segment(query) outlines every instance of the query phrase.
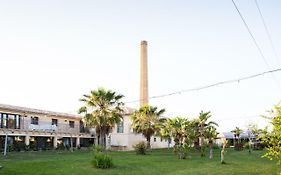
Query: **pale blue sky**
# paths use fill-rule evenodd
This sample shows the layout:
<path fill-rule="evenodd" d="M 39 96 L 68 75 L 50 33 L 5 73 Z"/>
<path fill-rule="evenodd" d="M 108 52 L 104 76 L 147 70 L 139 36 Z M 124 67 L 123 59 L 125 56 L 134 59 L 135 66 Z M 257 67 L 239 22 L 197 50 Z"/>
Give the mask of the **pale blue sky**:
<path fill-rule="evenodd" d="M 206 0 L 172 1 L 149 0 L 75 1 L 64 0 L 56 1 L 19 1 L 8 1 L 0 0 L 0 77 L 1 81 L 0 96 L 0 103 L 73 113 L 78 109 L 81 104 L 78 100 L 83 94 L 87 93 L 92 89 L 102 87 L 116 91 L 125 95 L 125 101 L 137 100 L 139 96 L 139 45 L 141 40 L 148 40 L 149 62 L 149 92 L 151 96 L 192 88 L 208 84 L 258 73 L 268 70 L 252 41 L 234 7 L 231 0 L 222 0 L 210 1 Z M 258 122 L 262 125 L 262 120 L 258 115 L 263 114 L 281 99 L 280 90 L 270 74 L 255 79 L 216 87 L 196 92 L 186 93 L 169 97 L 150 100 L 151 104 L 166 108 L 168 116 L 183 115 L 193 119 L 201 110 L 212 111 L 213 119 L 219 123 L 222 131 L 229 130 L 237 126 L 244 127 L 249 122 Z M 275 58 L 258 13 L 254 0 L 235 0 L 250 27 L 272 69 L 280 67 L 280 61 Z M 276 0 L 258 0 L 259 4 L 269 29 L 278 54 L 281 55 L 281 27 L 280 23 L 281 15 L 281 2 Z M 281 87 L 281 72 L 273 74 Z M 128 106 L 137 107 L 136 103 Z"/>

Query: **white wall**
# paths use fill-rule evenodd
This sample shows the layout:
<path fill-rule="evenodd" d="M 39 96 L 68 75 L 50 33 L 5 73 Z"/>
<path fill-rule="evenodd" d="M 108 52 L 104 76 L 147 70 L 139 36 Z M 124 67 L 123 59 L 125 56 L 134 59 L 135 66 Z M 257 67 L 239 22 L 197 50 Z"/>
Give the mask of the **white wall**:
<path fill-rule="evenodd" d="M 142 141 L 146 141 L 146 139 L 141 135 L 143 134 L 137 134 L 133 133 L 131 126 L 132 123 L 130 119 L 130 116 L 126 115 L 127 116 L 123 116 L 124 124 L 124 132 L 122 133 L 117 133 L 117 126 L 114 127 L 112 132 L 110 135 L 110 145 L 115 146 L 126 147 L 126 150 L 133 150 L 133 145 L 134 145 Z M 154 137 L 153 135 L 151 138 L 151 147 L 154 148 L 167 148 L 168 146 L 168 141 L 165 141 L 164 139 L 161 141 L 160 137 L 155 137 L 156 138 L 156 142 L 154 142 Z"/>

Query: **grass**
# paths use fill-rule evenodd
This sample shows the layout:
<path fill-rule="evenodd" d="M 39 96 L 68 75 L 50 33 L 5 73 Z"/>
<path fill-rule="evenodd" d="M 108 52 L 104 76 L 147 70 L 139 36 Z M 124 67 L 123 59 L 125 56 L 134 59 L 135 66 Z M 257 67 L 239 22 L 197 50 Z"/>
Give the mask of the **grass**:
<path fill-rule="evenodd" d="M 254 151 L 250 156 L 247 151 L 238 151 L 228 150 L 225 158 L 226 164 L 220 164 L 219 150 L 216 150 L 214 156 L 214 160 L 209 160 L 207 156 L 202 158 L 198 152 L 191 153 L 191 159 L 181 160 L 178 159 L 173 155 L 172 150 L 154 150 L 148 155 L 137 155 L 133 152 L 111 152 L 110 154 L 113 158 L 115 167 L 110 169 L 105 170 L 95 169 L 90 163 L 93 156 L 91 152 L 84 151 L 68 152 L 55 152 L 51 151 L 43 152 L 19 152 L 9 153 L 7 157 L 0 156 L 0 165 L 4 166 L 0 170 L 0 175 L 50 175 L 97 175 L 101 174 L 106 175 L 139 175 L 148 174 L 159 175 L 184 175 L 188 174 L 197 175 L 221 175 L 230 174 L 261 175 L 276 175 L 281 169 L 276 163 L 260 156 L 265 152 L 261 151 Z"/>

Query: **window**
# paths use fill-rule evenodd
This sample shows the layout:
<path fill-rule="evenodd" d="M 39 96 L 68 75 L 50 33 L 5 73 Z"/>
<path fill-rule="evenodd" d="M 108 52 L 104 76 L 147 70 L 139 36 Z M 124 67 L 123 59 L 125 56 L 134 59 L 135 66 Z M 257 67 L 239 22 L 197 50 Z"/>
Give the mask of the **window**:
<path fill-rule="evenodd" d="M 54 125 L 58 126 L 58 120 L 56 119 L 52 119 L 52 125 Z"/>
<path fill-rule="evenodd" d="M 74 126 L 75 122 L 73 121 L 69 121 L 69 126 L 70 128 L 74 128 Z"/>
<path fill-rule="evenodd" d="M 82 120 L 80 120 L 80 133 L 85 133 L 85 129 L 84 124 Z"/>
<path fill-rule="evenodd" d="M 156 142 L 156 137 L 154 137 L 154 142 Z"/>
<path fill-rule="evenodd" d="M 161 143 L 163 140 L 162 136 L 160 139 Z"/>
<path fill-rule="evenodd" d="M 7 114 L 3 114 L 2 112 L 1 117 L 1 128 L 7 128 Z"/>
<path fill-rule="evenodd" d="M 124 121 L 123 120 L 117 124 L 117 133 L 124 133 Z"/>
<path fill-rule="evenodd" d="M 39 118 L 37 117 L 31 117 L 31 124 L 38 125 Z"/>
<path fill-rule="evenodd" d="M 18 129 L 20 129 L 20 121 L 21 117 L 20 115 L 12 114 L 0 113 L 0 127 L 3 128 Z"/>
<path fill-rule="evenodd" d="M 15 129 L 16 128 L 15 115 L 11 114 L 8 114 L 8 128 L 13 129 Z"/>
<path fill-rule="evenodd" d="M 15 125 L 15 129 L 20 129 L 21 121 L 21 116 L 20 115 L 16 115 L 15 118 L 15 122 L 16 120 Z"/>

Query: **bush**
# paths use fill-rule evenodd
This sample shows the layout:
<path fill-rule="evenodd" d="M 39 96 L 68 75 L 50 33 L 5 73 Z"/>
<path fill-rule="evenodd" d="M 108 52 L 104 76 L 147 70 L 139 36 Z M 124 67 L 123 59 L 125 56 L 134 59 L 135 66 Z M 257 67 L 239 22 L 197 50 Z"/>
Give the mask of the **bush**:
<path fill-rule="evenodd" d="M 92 150 L 96 153 L 100 153 L 104 151 L 104 148 L 100 145 L 93 145 Z"/>
<path fill-rule="evenodd" d="M 234 148 L 236 151 L 240 151 L 243 150 L 243 144 L 242 143 L 239 143 L 235 144 Z"/>
<path fill-rule="evenodd" d="M 30 146 L 25 144 L 25 151 L 29 151 L 30 150 Z"/>
<path fill-rule="evenodd" d="M 136 154 L 145 155 L 146 154 L 147 146 L 145 142 L 143 141 L 142 141 L 137 144 L 133 146 L 133 147 L 136 152 Z"/>
<path fill-rule="evenodd" d="M 174 148 L 174 152 L 178 157 L 180 159 L 186 159 L 189 151 L 190 149 L 191 148 L 186 145 L 175 145 Z"/>
<path fill-rule="evenodd" d="M 245 150 L 246 149 L 250 149 L 251 147 L 251 143 L 250 142 L 246 142 L 244 145 Z"/>
<path fill-rule="evenodd" d="M 255 142 L 253 145 L 253 150 L 263 150 L 265 148 L 265 144 L 264 144 L 260 142 Z"/>
<path fill-rule="evenodd" d="M 213 145 L 213 149 L 220 149 L 221 146 L 219 144 L 215 143 Z"/>
<path fill-rule="evenodd" d="M 96 153 L 94 156 L 94 160 L 92 160 L 92 163 L 95 168 L 98 168 L 105 169 L 113 167 L 113 162 L 111 156 L 108 155 L 103 153 Z"/>

